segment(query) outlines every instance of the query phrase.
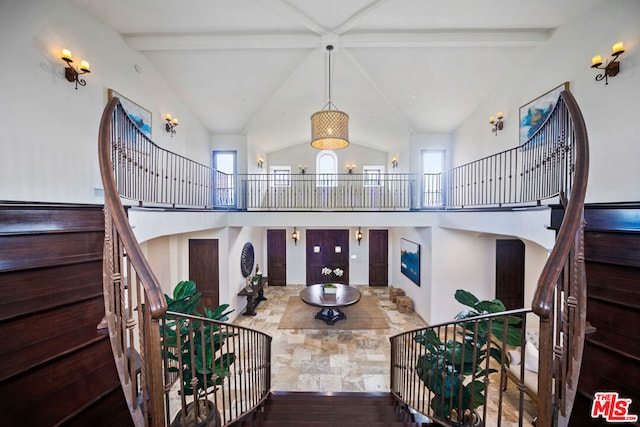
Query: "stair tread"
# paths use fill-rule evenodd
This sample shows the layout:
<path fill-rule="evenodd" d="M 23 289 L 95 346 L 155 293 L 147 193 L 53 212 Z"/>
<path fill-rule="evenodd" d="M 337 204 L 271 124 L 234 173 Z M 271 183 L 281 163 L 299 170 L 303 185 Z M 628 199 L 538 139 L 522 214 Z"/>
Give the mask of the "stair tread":
<path fill-rule="evenodd" d="M 356 405 L 346 402 L 343 404 L 337 404 L 329 407 L 326 405 L 304 405 L 288 404 L 284 405 L 272 404 L 268 404 L 265 408 L 265 412 L 273 413 L 282 412 L 295 412 L 318 413 L 325 413 L 329 411 L 336 413 L 356 413 L 360 412 L 369 413 L 388 413 L 397 411 L 395 406 L 364 406 Z"/>
<path fill-rule="evenodd" d="M 389 421 L 379 422 L 373 422 L 369 421 L 361 422 L 345 420 L 344 422 L 328 421 L 304 421 L 304 426 L 325 427 L 323 426 L 334 427 L 339 427 L 343 426 L 350 427 L 419 427 L 423 424 L 415 422 L 404 422 L 400 421 L 394 422 Z M 271 421 L 245 421 L 235 427 L 269 427 L 273 426 L 284 427 L 300 427 L 300 420 L 292 421 L 273 420 Z"/>
<path fill-rule="evenodd" d="M 285 427 L 301 425 L 319 427 L 325 426 L 338 427 L 342 426 L 357 427 L 401 426 L 410 427 L 416 427 L 422 425 L 413 421 L 411 414 L 405 412 L 390 393 L 343 392 L 337 393 L 305 392 L 272 392 L 262 408 L 234 424 L 235 427 L 250 426 L 262 426 L 267 427 L 274 426 Z"/>

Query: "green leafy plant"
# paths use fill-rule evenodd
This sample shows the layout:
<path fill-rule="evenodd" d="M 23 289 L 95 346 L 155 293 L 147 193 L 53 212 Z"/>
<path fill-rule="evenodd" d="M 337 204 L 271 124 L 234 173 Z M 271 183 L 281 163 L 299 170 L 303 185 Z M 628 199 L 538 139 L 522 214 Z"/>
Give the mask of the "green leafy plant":
<path fill-rule="evenodd" d="M 471 320 L 455 328 L 456 334 L 444 342 L 434 329 L 428 329 L 416 335 L 414 340 L 424 346 L 424 353 L 417 358 L 416 373 L 433 395 L 430 404 L 435 415 L 443 418 L 458 419 L 458 411 L 462 409 L 467 419 L 473 418 L 472 411 L 484 403 L 486 388 L 484 376 L 497 371 L 492 368 L 487 369 L 487 358 L 492 358 L 501 364 L 504 345 L 520 345 L 521 331 L 514 326 L 521 320 L 511 316 L 496 317 L 490 322 L 484 319 L 476 321 L 471 319 L 482 315 L 507 311 L 504 304 L 498 299 L 481 301 L 471 293 L 463 290 L 456 290 L 455 299 L 462 304 L 470 308 L 462 311 L 456 315 L 455 320 Z"/>
<path fill-rule="evenodd" d="M 200 321 L 167 314 L 167 322 L 161 333 L 167 358 L 181 364 L 184 395 L 191 395 L 196 394 L 199 398 L 205 395 L 205 389 L 214 385 L 220 385 L 223 379 L 228 373 L 229 367 L 235 362 L 235 353 L 222 351 L 225 340 L 234 334 L 221 331 L 219 325 L 211 322 Z M 226 321 L 233 310 L 226 311 L 230 305 L 224 304 L 214 309 L 203 307 L 204 314 L 200 314 L 196 309 L 200 302 L 201 293 L 197 291 L 195 281 L 180 281 L 173 291 L 173 298 L 165 294 L 169 312 L 191 315 L 218 321 Z M 167 371 L 176 373 L 180 371 L 179 367 L 171 366 Z M 196 384 L 191 384 L 195 373 Z"/>

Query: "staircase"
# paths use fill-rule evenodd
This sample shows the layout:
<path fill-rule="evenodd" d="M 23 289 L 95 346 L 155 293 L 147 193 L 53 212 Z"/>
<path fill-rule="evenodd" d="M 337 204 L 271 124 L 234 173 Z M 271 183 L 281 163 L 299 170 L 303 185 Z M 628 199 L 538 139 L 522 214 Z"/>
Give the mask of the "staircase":
<path fill-rule="evenodd" d="M 412 415 L 389 393 L 354 393 L 340 392 L 334 393 L 312 392 L 279 392 L 275 391 L 270 394 L 262 408 L 253 413 L 249 414 L 232 425 L 234 427 L 292 427 L 307 426 L 320 427 L 324 426 L 337 427 L 361 427 L 394 426 L 415 427 L 422 426 L 422 423 L 415 422 Z"/>
<path fill-rule="evenodd" d="M 0 203 L 0 343 L 0 426 L 102 426 L 125 427 L 133 424 L 122 392 L 106 330 L 96 329 L 104 316 L 104 301 L 102 289 L 102 253 L 104 230 L 103 206 L 24 204 Z"/>

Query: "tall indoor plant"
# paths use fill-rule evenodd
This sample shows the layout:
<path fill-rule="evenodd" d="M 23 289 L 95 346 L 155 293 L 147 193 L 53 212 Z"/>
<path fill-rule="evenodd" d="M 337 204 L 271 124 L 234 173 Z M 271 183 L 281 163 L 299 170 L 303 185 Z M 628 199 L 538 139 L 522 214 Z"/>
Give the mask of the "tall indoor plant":
<path fill-rule="evenodd" d="M 488 320 L 472 321 L 466 322 L 463 328 L 458 327 L 454 336 L 444 342 L 434 329 L 428 329 L 416 335 L 415 340 L 424 346 L 424 353 L 417 358 L 416 373 L 433 395 L 430 404 L 435 415 L 465 425 L 474 425 L 479 419 L 474 410 L 485 402 L 486 391 L 484 376 L 497 371 L 491 367 L 486 371 L 487 357 L 501 363 L 504 344 L 520 346 L 521 332 L 516 326 L 521 320 L 514 317 L 497 317 L 492 320 L 490 329 Z M 498 313 L 506 311 L 504 304 L 498 299 L 481 301 L 471 293 L 463 290 L 456 290 L 455 299 L 462 304 L 470 308 L 462 311 L 455 316 L 456 320 L 471 319 L 485 314 Z M 458 408 L 463 408 L 464 414 L 457 414 Z"/>
<path fill-rule="evenodd" d="M 228 310 L 229 304 L 223 304 L 214 309 L 203 307 L 203 314 L 197 311 L 200 301 L 201 293 L 197 291 L 195 281 L 180 281 L 173 291 L 173 298 L 165 294 L 168 307 L 166 326 L 162 330 L 163 347 L 167 358 L 180 366 L 172 366 L 168 367 L 169 372 L 178 373 L 182 372 L 182 393 L 196 397 L 198 401 L 205 399 L 207 389 L 215 385 L 220 385 L 228 373 L 229 367 L 235 362 L 235 354 L 231 352 L 225 352 L 223 347 L 226 339 L 234 334 L 221 331 L 219 324 L 191 319 L 170 314 L 176 313 L 202 317 L 212 320 L 221 321 L 228 321 L 228 315 L 234 310 Z M 192 404 L 191 409 L 187 408 L 186 419 L 201 419 L 202 408 L 194 409 Z M 176 420 L 183 415 L 178 413 Z M 195 416 L 188 411 L 196 412 Z"/>

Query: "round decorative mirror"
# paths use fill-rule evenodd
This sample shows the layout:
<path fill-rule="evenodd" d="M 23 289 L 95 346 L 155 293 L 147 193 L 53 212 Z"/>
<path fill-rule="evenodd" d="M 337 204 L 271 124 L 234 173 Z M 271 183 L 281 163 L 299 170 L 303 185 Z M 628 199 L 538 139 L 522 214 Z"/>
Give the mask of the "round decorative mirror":
<path fill-rule="evenodd" d="M 246 242 L 242 249 L 240 263 L 241 270 L 242 274 L 245 278 L 249 276 L 253 270 L 254 260 L 254 250 L 253 246 L 250 242 Z"/>

